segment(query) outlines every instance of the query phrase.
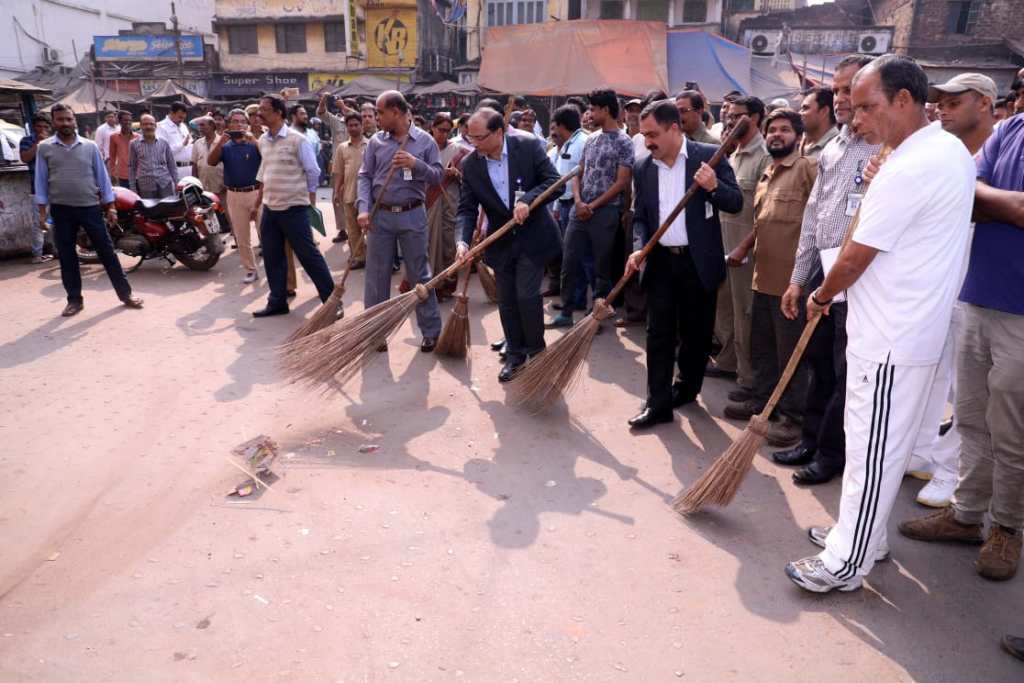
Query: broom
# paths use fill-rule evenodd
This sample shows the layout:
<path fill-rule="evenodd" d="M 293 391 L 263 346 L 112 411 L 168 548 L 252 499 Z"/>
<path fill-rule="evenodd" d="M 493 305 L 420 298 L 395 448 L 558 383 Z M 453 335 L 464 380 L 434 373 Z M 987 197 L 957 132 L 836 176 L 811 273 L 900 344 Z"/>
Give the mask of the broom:
<path fill-rule="evenodd" d="M 300 381 L 310 384 L 325 384 L 336 378 L 342 383 L 349 379 L 376 357 L 376 351 L 397 329 L 419 303 L 428 299 L 429 293 L 468 262 L 481 254 L 489 246 L 517 226 L 513 219 L 488 235 L 468 251 L 463 261 L 457 261 L 425 283 L 417 284 L 411 291 L 382 302 L 350 318 L 345 318 L 318 332 L 283 345 L 281 362 L 284 375 L 292 381 Z M 531 211 L 542 205 L 579 172 L 575 168 L 539 195 L 530 205 Z"/>
<path fill-rule="evenodd" d="M 468 299 L 467 290 L 470 278 L 469 267 L 467 263 L 460 276 L 460 290 L 455 296 L 456 300 L 451 314 L 446 322 L 438 339 L 435 349 L 435 353 L 445 356 L 459 358 L 464 358 L 470 345 L 470 330 L 468 318 Z"/>
<path fill-rule="evenodd" d="M 490 303 L 498 303 L 497 283 L 492 269 L 481 261 L 476 264 L 476 268 L 482 288 L 486 296 Z"/>
<path fill-rule="evenodd" d="M 588 354 L 601 322 L 613 315 L 614 310 L 608 302 L 616 299 L 634 273 L 628 272 L 623 275 L 605 298 L 598 298 L 594 302 L 592 311 L 580 321 L 568 332 L 527 363 L 514 377 L 510 385 L 512 404 L 526 408 L 532 412 L 540 412 L 552 406 L 560 396 L 571 391 L 579 379 L 583 363 Z M 683 197 L 641 250 L 640 262 L 644 260 L 699 189 L 695 181 L 687 190 Z M 748 117 L 743 117 L 736 124 L 727 138 L 707 163 L 714 168 L 742 135 L 750 124 Z"/>
<path fill-rule="evenodd" d="M 821 319 L 821 314 L 807 321 L 805 327 L 777 384 L 763 410 L 757 415 L 752 417 L 744 431 L 698 480 L 671 502 L 673 510 L 684 515 L 695 513 L 706 505 L 726 506 L 731 502 L 752 465 L 753 459 L 766 437 L 769 419 L 777 403 L 781 398 L 798 366 L 808 342 Z M 843 250 L 848 245 L 859 222 L 860 211 L 859 206 L 842 243 Z M 883 147 L 879 156 L 883 161 L 891 151 L 889 147 Z"/>
<path fill-rule="evenodd" d="M 323 329 L 332 324 L 343 315 L 343 309 L 338 310 L 345 291 L 345 283 L 350 272 L 350 265 L 347 265 L 341 280 L 334 288 L 328 298 L 317 310 L 313 315 L 287 338 L 287 342 L 293 342 Z M 370 220 L 372 220 L 379 207 L 381 197 L 388 186 L 396 168 L 392 166 L 389 170 L 377 199 L 374 203 L 370 215 Z M 407 137 L 400 145 L 398 151 L 402 152 L 409 138 Z"/>

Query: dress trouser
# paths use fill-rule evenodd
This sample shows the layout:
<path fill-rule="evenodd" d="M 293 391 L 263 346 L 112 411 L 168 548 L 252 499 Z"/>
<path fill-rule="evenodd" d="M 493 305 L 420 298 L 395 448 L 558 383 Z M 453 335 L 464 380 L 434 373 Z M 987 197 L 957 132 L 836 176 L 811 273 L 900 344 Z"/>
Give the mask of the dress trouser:
<path fill-rule="evenodd" d="M 541 287 L 545 265 L 536 263 L 526 255 L 510 255 L 494 270 L 498 293 L 498 307 L 506 342 L 509 361 L 522 360 L 539 352 L 545 348 L 544 335 L 543 302 L 541 295 Z"/>
<path fill-rule="evenodd" d="M 800 313 L 796 319 L 790 320 L 784 316 L 781 310 L 781 297 L 754 291 L 753 295 L 751 325 L 751 362 L 753 370 L 753 391 L 756 401 L 765 404 L 775 388 L 804 328 L 806 320 L 803 305 L 800 306 Z M 807 364 L 801 361 L 781 398 L 777 409 L 779 413 L 798 422 L 802 421 L 808 386 Z"/>
<path fill-rule="evenodd" d="M 373 217 L 372 229 L 366 237 L 366 270 L 364 286 L 364 307 L 369 308 L 390 298 L 391 292 L 391 281 L 397 248 L 400 246 L 406 270 L 406 280 L 411 284 L 424 283 L 430 280 L 432 275 L 427 255 L 428 237 L 425 208 L 421 206 L 411 210 L 398 213 L 380 210 Z M 440 334 L 442 324 L 436 294 L 431 290 L 426 301 L 420 302 L 416 309 L 417 324 L 423 337 L 437 338 Z"/>
<path fill-rule="evenodd" d="M 79 227 L 84 229 L 112 284 L 119 298 L 123 300 L 131 296 L 132 290 L 114 250 L 100 207 L 96 205 L 85 207 L 52 204 L 49 209 L 54 225 L 54 239 L 58 254 L 62 281 L 69 303 L 83 301 L 81 276 L 76 244 Z"/>
<path fill-rule="evenodd" d="M 293 206 L 282 210 L 273 210 L 264 205 L 261 212 L 260 234 L 266 273 L 269 287 L 268 308 L 279 308 L 287 305 L 286 245 L 290 245 L 295 255 L 317 288 L 321 301 L 326 301 L 333 290 L 333 279 L 324 257 L 314 243 L 306 205 Z"/>
<path fill-rule="evenodd" d="M 737 372 L 737 358 L 734 340 L 735 339 L 732 297 L 729 277 L 725 278 L 720 286 L 717 294 L 716 311 L 716 318 L 714 335 L 721 347 L 720 351 L 715 357 L 715 366 L 724 371 Z"/>
<path fill-rule="evenodd" d="M 240 259 L 245 270 L 253 272 L 257 269 L 254 251 L 252 245 L 251 215 L 257 208 L 257 201 L 259 193 L 255 191 L 243 192 L 237 192 L 227 189 L 227 211 L 231 221 L 231 226 L 239 252 Z"/>
<path fill-rule="evenodd" d="M 957 398 L 954 413 L 962 439 L 958 484 L 952 503 L 956 518 L 963 523 L 980 523 L 987 510 L 995 523 L 1010 529 L 1024 529 L 1024 316 L 965 304 L 964 327 L 960 338 L 957 366 Z"/>
<path fill-rule="evenodd" d="M 357 220 L 357 210 L 355 202 L 346 202 L 343 206 L 344 226 L 348 237 L 348 241 L 350 252 L 350 258 L 359 261 L 365 261 L 366 257 L 366 245 L 365 236 Z"/>
<path fill-rule="evenodd" d="M 846 455 L 846 435 L 844 428 L 847 371 L 846 336 L 847 302 L 832 303 L 828 315 L 822 317 L 806 348 L 804 357 L 810 371 L 810 382 L 806 397 L 801 442 L 804 447 L 816 451 L 814 459 L 829 471 L 837 472 L 843 468 Z"/>
<path fill-rule="evenodd" d="M 929 392 L 938 364 L 894 366 L 891 362 L 877 363 L 848 354 L 845 421 L 847 450 L 838 521 L 826 538 L 825 548 L 819 555 L 828 570 L 842 580 L 867 575 L 874 564 L 878 548 L 886 544 L 886 526 L 915 443 L 923 426 Z"/>
<path fill-rule="evenodd" d="M 647 407 L 656 413 L 665 414 L 672 411 L 672 390 L 674 366 L 679 368 L 680 392 L 687 397 L 696 397 L 701 390 L 714 327 L 716 291 L 707 291 L 701 282 L 689 251 L 678 254 L 658 245 L 651 253 L 646 265 L 642 284 L 647 297 L 647 349 L 648 391 Z"/>
<path fill-rule="evenodd" d="M 961 445 L 960 429 L 953 427 L 940 437 L 938 430 L 945 413 L 947 402 L 956 403 L 956 360 L 959 356 L 957 340 L 963 329 L 964 304 L 957 301 L 954 305 L 952 320 L 945 344 L 949 347 L 944 353 L 936 372 L 925 417 L 925 425 L 930 424 L 934 426 L 933 430 L 922 429 L 919 440 L 915 445 L 911 461 L 907 468 L 911 470 L 924 470 L 931 473 L 935 479 L 947 482 L 956 482 Z"/>
<path fill-rule="evenodd" d="M 753 297 L 752 284 L 754 265 L 754 260 L 752 256 L 747 263 L 738 267 L 727 267 L 727 275 L 732 306 L 733 332 L 731 340 L 736 356 L 737 381 L 740 386 L 749 389 L 753 387 L 753 374 L 750 357 L 751 318 Z M 752 229 L 751 225 L 723 219 L 721 223 L 724 250 L 728 253 L 742 242 Z M 720 342 L 727 346 L 730 340 L 719 338 Z"/>
<path fill-rule="evenodd" d="M 584 243 L 578 256 L 584 277 L 577 278 L 576 288 L 573 297 L 573 310 L 584 310 L 587 306 L 587 293 L 588 287 L 593 289 L 595 281 L 594 270 L 594 258 L 589 243 Z M 574 205 L 572 200 L 564 201 L 560 199 L 553 204 L 557 222 L 559 227 L 563 250 L 559 255 L 553 269 L 553 273 L 551 277 L 552 286 L 561 293 L 561 276 L 564 266 L 565 239 L 569 224 L 572 210 Z"/>
<path fill-rule="evenodd" d="M 578 283 L 584 276 L 582 265 L 583 257 L 588 247 L 593 255 L 595 272 L 595 298 L 606 297 L 612 286 L 612 256 L 615 236 L 620 224 L 620 207 L 616 205 L 605 205 L 594 211 L 590 219 L 583 221 L 576 217 L 575 206 L 571 209 L 569 222 L 564 239 L 561 293 L 564 314 L 571 314 L 575 307 L 574 297 Z"/>

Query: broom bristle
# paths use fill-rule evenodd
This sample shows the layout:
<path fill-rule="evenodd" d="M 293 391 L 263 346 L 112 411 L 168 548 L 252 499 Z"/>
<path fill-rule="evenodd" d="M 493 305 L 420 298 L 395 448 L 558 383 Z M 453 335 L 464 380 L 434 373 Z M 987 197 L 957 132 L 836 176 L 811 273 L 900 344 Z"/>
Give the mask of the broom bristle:
<path fill-rule="evenodd" d="M 281 366 L 284 375 L 287 379 L 312 385 L 325 384 L 336 378 L 340 382 L 345 382 L 379 355 L 377 350 L 401 325 L 420 301 L 415 290 L 383 302 L 310 335 L 285 344 L 282 348 Z"/>
<path fill-rule="evenodd" d="M 498 299 L 497 286 L 494 273 L 486 264 L 479 262 L 477 265 L 477 273 L 479 274 L 481 285 L 488 300 L 492 303 L 498 303 Z"/>
<path fill-rule="evenodd" d="M 524 368 L 516 373 L 510 385 L 512 404 L 523 407 L 534 413 L 539 413 L 553 406 L 562 395 L 567 395 L 578 382 L 584 361 L 587 356 L 601 322 L 591 313 L 584 318 L 569 331 L 528 362 Z"/>
<path fill-rule="evenodd" d="M 752 465 L 753 459 L 763 442 L 765 437 L 753 423 L 760 418 L 755 416 L 745 430 L 713 464 L 684 492 L 677 496 L 671 503 L 673 510 L 683 515 L 693 514 L 707 505 L 726 506 L 731 502 Z"/>
<path fill-rule="evenodd" d="M 338 318 L 339 305 L 345 292 L 345 286 L 340 284 L 335 286 L 330 296 L 314 313 L 310 318 L 306 321 L 287 338 L 287 342 L 292 342 L 319 331 L 333 324 Z"/>
<path fill-rule="evenodd" d="M 463 294 L 456 294 L 456 301 L 451 314 L 445 324 L 436 344 L 435 353 L 445 356 L 459 358 L 464 358 L 470 345 L 470 327 L 468 317 L 468 297 Z"/>

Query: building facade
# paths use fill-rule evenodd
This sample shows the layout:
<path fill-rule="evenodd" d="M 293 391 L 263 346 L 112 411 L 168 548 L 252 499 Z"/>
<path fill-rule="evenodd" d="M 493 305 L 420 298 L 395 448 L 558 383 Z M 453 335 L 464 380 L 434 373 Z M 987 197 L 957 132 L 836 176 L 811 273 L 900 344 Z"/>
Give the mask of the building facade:
<path fill-rule="evenodd" d="M 0 77 L 13 77 L 40 67 L 73 67 L 88 54 L 94 36 L 115 35 L 137 23 L 154 22 L 163 24 L 170 20 L 170 2 L 142 2 L 130 0 L 7 0 L 0 3 Z M 210 20 L 213 14 L 214 0 L 175 0 L 180 29 L 184 32 L 210 35 Z"/>

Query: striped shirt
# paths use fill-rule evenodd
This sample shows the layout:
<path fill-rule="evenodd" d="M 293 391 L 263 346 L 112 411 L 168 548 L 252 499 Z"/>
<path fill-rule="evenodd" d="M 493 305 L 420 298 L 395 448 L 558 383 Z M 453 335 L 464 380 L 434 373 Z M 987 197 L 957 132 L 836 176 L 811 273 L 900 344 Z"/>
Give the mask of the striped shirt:
<path fill-rule="evenodd" d="M 143 137 L 131 141 L 129 148 L 129 188 L 136 192 L 152 192 L 158 190 L 166 191 L 168 187 L 173 187 L 177 181 L 177 168 L 169 145 L 163 140 L 158 138 L 148 142 Z"/>
<path fill-rule="evenodd" d="M 870 145 L 862 137 L 854 135 L 848 126 L 844 126 L 841 131 L 819 154 L 817 176 L 804 212 L 794 266 L 790 282 L 800 286 L 805 286 L 820 265 L 819 251 L 841 246 L 852 219 L 853 211 L 849 211 L 851 194 L 862 195 L 864 190 L 857 187 L 855 180 L 867 165 L 869 158 L 880 151 L 882 145 Z"/>

